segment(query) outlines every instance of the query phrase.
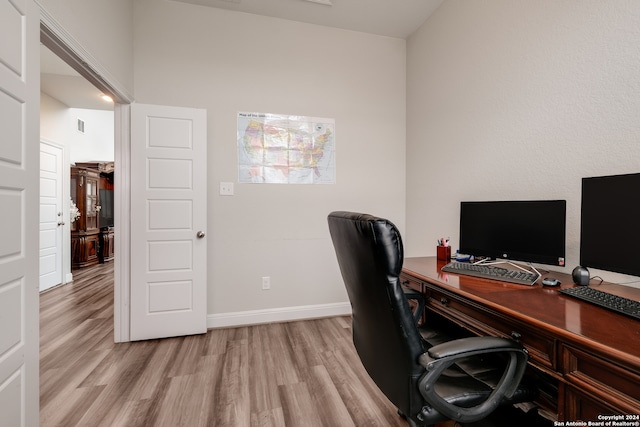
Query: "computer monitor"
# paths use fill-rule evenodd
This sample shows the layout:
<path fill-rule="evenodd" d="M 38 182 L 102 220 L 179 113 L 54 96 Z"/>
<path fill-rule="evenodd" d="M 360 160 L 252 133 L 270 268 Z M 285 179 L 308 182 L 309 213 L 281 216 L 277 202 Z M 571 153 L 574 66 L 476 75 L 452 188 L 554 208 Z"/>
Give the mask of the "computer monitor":
<path fill-rule="evenodd" d="M 566 201 L 562 200 L 530 200 L 526 201 L 462 201 L 460 208 L 460 234 L 459 249 L 460 253 L 481 257 L 536 263 L 559 266 L 565 266 Z"/>
<path fill-rule="evenodd" d="M 100 227 L 114 227 L 114 195 L 113 190 L 103 189 L 99 189 L 99 197 L 101 208 L 99 216 L 99 223 Z"/>
<path fill-rule="evenodd" d="M 631 174 L 582 178 L 582 185 L 580 251 L 580 265 L 587 267 L 637 276 L 640 276 L 640 173 Z"/>

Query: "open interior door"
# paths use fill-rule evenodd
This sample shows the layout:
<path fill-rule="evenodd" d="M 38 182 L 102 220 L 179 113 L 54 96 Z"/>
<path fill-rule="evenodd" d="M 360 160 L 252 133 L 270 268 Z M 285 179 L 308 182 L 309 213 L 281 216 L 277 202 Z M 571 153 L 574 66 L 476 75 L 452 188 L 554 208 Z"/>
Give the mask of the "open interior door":
<path fill-rule="evenodd" d="M 206 110 L 138 104 L 131 104 L 131 299 L 130 340 L 138 340 L 205 333 L 207 321 L 206 209 Z"/>
<path fill-rule="evenodd" d="M 38 272 L 39 254 L 39 88 L 39 11 L 33 0 L 0 1 L 0 161 L 0 204 L 1 208 L 0 237 L 0 426 L 37 426 L 39 418 L 39 276 Z"/>

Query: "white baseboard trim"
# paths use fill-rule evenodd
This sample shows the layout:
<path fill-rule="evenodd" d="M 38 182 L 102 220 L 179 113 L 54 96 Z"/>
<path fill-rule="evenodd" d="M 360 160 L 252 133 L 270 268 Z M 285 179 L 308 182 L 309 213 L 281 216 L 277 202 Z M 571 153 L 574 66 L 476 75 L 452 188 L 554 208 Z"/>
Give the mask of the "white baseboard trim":
<path fill-rule="evenodd" d="M 273 309 L 255 310 L 239 312 L 234 312 L 208 315 L 207 320 L 207 326 L 209 329 L 250 325 L 255 324 L 271 323 L 337 316 L 351 315 L 351 306 L 349 302 L 337 303 L 306 306 L 288 307 Z"/>

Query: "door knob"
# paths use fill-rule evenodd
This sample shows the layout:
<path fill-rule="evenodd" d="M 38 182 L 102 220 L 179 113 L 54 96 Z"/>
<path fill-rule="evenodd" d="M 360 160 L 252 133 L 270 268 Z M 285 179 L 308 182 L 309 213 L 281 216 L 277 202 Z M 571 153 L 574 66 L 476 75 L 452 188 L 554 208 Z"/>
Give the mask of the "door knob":
<path fill-rule="evenodd" d="M 197 237 L 199 238 L 203 238 L 205 235 L 206 234 L 202 231 L 198 231 L 197 233 Z"/>
<path fill-rule="evenodd" d="M 65 225 L 65 222 L 63 221 L 59 222 L 56 224 L 59 226 Z"/>

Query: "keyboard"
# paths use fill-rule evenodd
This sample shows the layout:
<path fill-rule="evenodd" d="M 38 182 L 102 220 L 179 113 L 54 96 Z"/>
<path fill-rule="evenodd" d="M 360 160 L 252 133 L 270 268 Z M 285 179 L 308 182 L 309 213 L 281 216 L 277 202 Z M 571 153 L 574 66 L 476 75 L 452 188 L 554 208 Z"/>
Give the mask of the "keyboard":
<path fill-rule="evenodd" d="M 560 289 L 559 292 L 579 299 L 588 302 L 598 305 L 605 308 L 634 318 L 640 320 L 640 302 L 584 286 L 585 287 L 579 287 Z"/>
<path fill-rule="evenodd" d="M 488 265 L 474 264 L 454 261 L 444 266 L 441 271 L 452 273 L 490 279 L 495 280 L 532 286 L 539 277 L 539 274 L 518 270 L 514 270 Z"/>

